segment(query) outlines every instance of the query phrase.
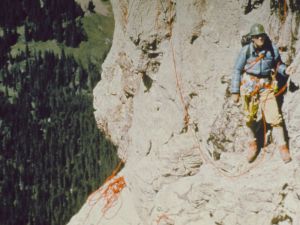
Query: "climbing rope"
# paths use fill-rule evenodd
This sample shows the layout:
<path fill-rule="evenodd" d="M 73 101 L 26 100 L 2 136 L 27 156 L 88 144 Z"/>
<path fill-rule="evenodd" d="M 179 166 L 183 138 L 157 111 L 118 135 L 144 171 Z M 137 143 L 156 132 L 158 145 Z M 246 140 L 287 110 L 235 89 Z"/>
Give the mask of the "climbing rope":
<path fill-rule="evenodd" d="M 184 113 L 184 127 L 187 128 L 189 123 L 189 118 L 190 118 L 188 110 L 188 107 L 184 100 L 183 94 L 182 91 L 181 84 L 180 79 L 181 81 L 181 75 L 178 74 L 176 66 L 175 52 L 173 43 L 172 39 L 170 40 L 171 44 L 172 56 L 174 68 L 175 73 L 176 85 L 177 89 L 179 93 L 181 104 L 183 105 Z"/>
<path fill-rule="evenodd" d="M 287 1 L 285 0 L 283 0 L 283 4 L 282 6 L 282 1 L 278 1 L 278 11 L 279 11 L 278 13 L 280 16 L 283 22 L 286 18 L 287 16 Z M 282 15 L 282 10 L 283 12 L 283 18 L 281 17 Z"/>
<path fill-rule="evenodd" d="M 223 176 L 229 178 L 238 178 L 248 173 L 264 161 L 266 155 L 267 137 L 266 138 L 267 130 L 266 124 L 267 124 L 263 111 L 262 112 L 263 129 L 264 135 L 264 144 L 262 149 L 263 151 L 262 158 L 261 156 L 260 160 L 256 160 L 254 164 L 244 171 L 238 174 L 229 174 L 229 172 L 224 170 L 224 169 L 219 167 L 214 163 L 210 157 L 206 157 L 204 153 L 203 153 L 201 149 L 202 149 L 201 143 L 198 141 L 199 139 L 196 134 L 196 132 L 194 132 L 196 140 L 194 141 L 198 142 L 201 155 L 205 162 L 210 164 Z M 287 89 L 288 81 L 287 81 L 285 85 L 275 94 L 274 93 L 274 97 L 269 97 L 267 96 L 271 93 L 268 93 L 262 104 L 266 105 L 266 101 L 272 98 L 277 97 L 282 94 L 283 94 L 286 89 Z M 271 154 L 271 158 L 272 157 L 274 153 L 274 149 Z M 277 73 L 277 68 L 275 71 L 275 76 Z M 194 127 L 193 131 L 197 128 Z"/>
<path fill-rule="evenodd" d="M 176 83 L 176 87 L 179 93 L 180 100 L 183 107 L 184 113 L 184 119 L 183 117 L 184 125 L 184 126 L 185 131 L 188 127 L 190 117 L 189 114 L 188 110 L 188 106 L 185 102 L 181 85 L 182 79 L 180 72 L 179 74 L 176 65 L 176 61 L 175 50 L 172 37 L 173 28 L 171 23 L 172 19 L 172 15 L 174 8 L 172 5 L 171 0 L 169 0 L 169 5 L 170 11 L 169 16 L 169 20 L 170 40 L 170 46 L 172 54 L 172 58 L 174 70 L 174 72 Z"/>
<path fill-rule="evenodd" d="M 284 18 L 286 18 L 287 14 L 287 4 L 286 0 L 284 0 Z"/>
<path fill-rule="evenodd" d="M 121 166 L 126 162 L 122 161 L 121 160 L 110 176 L 105 180 L 104 184 L 95 191 L 89 195 L 87 199 L 87 203 L 90 208 L 84 221 L 85 222 L 86 222 L 92 210 L 95 205 L 102 201 L 103 205 L 102 210 L 101 208 L 102 215 L 103 217 L 107 213 L 110 208 L 112 208 L 119 198 L 122 190 L 125 188 L 126 184 L 124 177 L 122 176 L 117 177 L 117 174 L 120 170 Z"/>
<path fill-rule="evenodd" d="M 98 202 L 103 201 L 104 205 L 101 210 L 102 214 L 105 215 L 108 211 L 118 200 L 121 192 L 126 186 L 125 180 L 123 176 L 116 176 L 124 162 L 122 160 L 116 168 L 109 177 L 105 180 L 104 184 L 90 195 L 87 200 L 87 204 L 91 207 L 86 217 L 85 222 L 88 218 L 93 208 Z M 181 83 L 182 79 L 181 75 L 178 71 L 176 64 L 175 48 L 174 47 L 172 35 L 173 30 L 172 25 L 172 13 L 173 9 L 171 0 L 169 0 L 169 7 L 170 11 L 168 23 L 169 23 L 170 35 L 170 45 L 174 70 L 174 73 L 176 81 L 176 87 L 178 91 L 181 103 L 183 107 L 184 111 L 184 119 L 185 128 L 194 125 L 189 123 L 190 119 L 188 106 L 185 102 Z M 264 129 L 264 141 L 263 154 L 260 161 L 256 160 L 256 163 L 244 171 L 238 174 L 233 174 L 218 166 L 214 163 L 210 156 L 208 156 L 203 152 L 200 139 L 197 137 L 195 123 L 193 128 L 195 140 L 198 146 L 197 147 L 200 151 L 201 156 L 204 162 L 210 164 L 223 176 L 229 178 L 237 178 L 242 176 L 246 174 L 256 167 L 264 160 L 266 152 L 265 148 L 267 143 L 266 140 L 266 123 L 265 118 L 262 112 L 263 117 Z M 130 9 L 128 13 L 128 11 L 123 8 L 121 10 L 123 14 L 125 22 L 125 27 L 127 27 L 128 19 L 130 15 Z M 165 213 L 158 218 L 156 222 L 159 224 L 163 220 L 171 220 Z M 278 96 L 284 92 L 287 86 L 287 83 L 286 85 L 274 96 Z M 284 1 L 285 9 L 285 16 L 286 14 L 286 1 Z M 155 22 L 155 27 L 158 28 L 157 19 Z M 159 18 L 159 12 L 156 17 Z M 133 5 L 132 2 L 131 9 Z"/>
<path fill-rule="evenodd" d="M 111 209 L 118 200 L 120 196 L 122 190 L 126 187 L 126 183 L 124 177 L 125 176 L 117 176 L 118 171 L 119 172 L 122 165 L 125 164 L 125 161 L 121 160 L 110 176 L 105 180 L 104 184 L 95 191 L 88 196 L 87 200 L 87 204 L 91 207 L 86 217 L 85 221 L 87 220 L 94 206 L 101 201 L 104 203 L 104 204 L 101 210 L 103 217 L 107 213 L 109 209 Z M 134 0 L 130 5 L 125 1 L 121 1 L 119 5 L 122 16 L 124 23 L 125 32 L 127 35 L 127 29 L 128 21 L 131 15 L 133 6 L 134 4 Z M 142 0 L 138 0 L 137 7 L 141 4 Z"/>
<path fill-rule="evenodd" d="M 210 156 L 206 156 L 202 149 L 204 148 L 198 138 L 195 131 L 194 132 L 195 142 L 199 143 L 198 144 L 198 149 L 200 150 L 200 154 L 202 159 L 206 164 L 210 164 L 221 176 L 228 178 L 238 178 L 248 173 L 255 168 L 259 166 L 258 165 L 262 163 L 264 159 L 266 154 L 266 150 L 264 146 L 263 151 L 263 153 L 261 158 L 259 159 L 261 160 L 256 160 L 254 163 L 253 162 L 249 168 L 237 174 L 234 174 L 219 166 L 212 160 Z"/>
<path fill-rule="evenodd" d="M 164 213 L 161 215 L 160 215 L 156 221 L 157 225 L 159 225 L 161 221 L 163 221 L 167 223 L 168 224 L 174 224 L 175 221 L 169 217 L 171 216 L 169 215 L 168 215 Z"/>
<path fill-rule="evenodd" d="M 211 158 L 211 156 L 207 156 L 203 151 L 204 148 L 199 140 L 200 140 L 196 133 L 197 127 L 193 124 L 189 123 L 190 116 L 189 115 L 188 107 L 184 100 L 183 93 L 180 80 L 182 79 L 180 75 L 177 70 L 176 63 L 175 50 L 172 38 L 172 29 L 171 24 L 169 24 L 171 33 L 170 46 L 172 54 L 172 58 L 174 70 L 174 73 L 176 81 L 176 87 L 179 93 L 180 100 L 182 105 L 184 109 L 184 120 L 185 128 L 192 126 L 194 133 L 195 143 L 197 143 L 200 153 L 201 157 L 204 162 L 213 166 L 219 174 L 225 177 L 230 178 L 238 178 L 248 173 L 252 170 L 260 165 L 264 161 L 266 154 L 267 137 L 266 136 L 266 124 L 265 117 L 262 111 L 262 116 L 264 131 L 264 145 L 262 149 L 263 153 L 260 159 L 251 164 L 249 168 L 237 174 L 233 174 L 217 165 Z M 275 94 L 275 98 L 281 94 L 286 90 L 287 84 L 286 84 Z M 261 55 L 250 65 L 251 67 L 264 57 Z M 172 10 L 170 10 L 169 21 L 171 21 Z M 171 1 L 169 0 L 170 8 L 171 9 Z M 270 98 L 266 98 L 265 101 L 266 101 Z"/>

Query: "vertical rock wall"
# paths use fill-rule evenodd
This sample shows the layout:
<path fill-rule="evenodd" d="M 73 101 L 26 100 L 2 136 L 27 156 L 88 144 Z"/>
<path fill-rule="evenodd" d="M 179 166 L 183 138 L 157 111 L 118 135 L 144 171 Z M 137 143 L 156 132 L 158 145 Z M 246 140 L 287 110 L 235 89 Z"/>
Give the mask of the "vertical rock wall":
<path fill-rule="evenodd" d="M 102 79 L 94 90 L 94 104 L 97 124 L 118 147 L 119 156 L 125 161 L 125 166 L 119 174 L 125 178 L 126 186 L 113 206 L 104 216 L 101 212 L 104 200 L 100 199 L 92 206 L 86 204 L 78 214 L 73 217 L 69 224 L 98 224 L 123 225 L 174 224 L 182 225 L 205 224 L 220 224 L 225 225 L 244 224 L 300 224 L 300 127 L 299 86 L 300 80 L 300 67 L 289 81 L 290 87 L 284 96 L 282 109 L 286 125 L 289 143 L 293 159 L 291 163 L 285 165 L 281 160 L 275 145 L 272 141 L 253 164 L 247 164 L 245 157 L 247 134 L 243 126 L 240 106 L 233 105 L 228 97 L 228 88 L 234 62 L 240 48 L 240 38 L 249 31 L 251 25 L 255 22 L 263 23 L 271 38 L 283 50 L 282 55 L 284 60 L 297 66 L 300 59 L 298 55 L 299 17 L 296 11 L 292 12 L 291 5 L 292 1 L 288 1 L 287 15 L 283 18 L 276 10 L 272 12 L 270 0 L 260 1 L 245 1 L 229 0 L 220 2 L 216 0 L 159 0 L 155 1 L 131 0 L 112 1 L 116 24 L 112 48 L 103 66 Z"/>

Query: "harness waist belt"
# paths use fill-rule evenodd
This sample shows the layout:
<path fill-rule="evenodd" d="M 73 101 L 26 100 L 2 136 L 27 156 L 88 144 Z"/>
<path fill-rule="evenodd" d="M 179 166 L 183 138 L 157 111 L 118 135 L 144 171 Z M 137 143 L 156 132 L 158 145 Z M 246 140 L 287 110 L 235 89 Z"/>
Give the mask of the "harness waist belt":
<path fill-rule="evenodd" d="M 247 73 L 247 75 L 251 77 L 251 78 L 266 79 L 270 79 L 271 78 L 271 74 L 265 75 L 259 75 Z"/>

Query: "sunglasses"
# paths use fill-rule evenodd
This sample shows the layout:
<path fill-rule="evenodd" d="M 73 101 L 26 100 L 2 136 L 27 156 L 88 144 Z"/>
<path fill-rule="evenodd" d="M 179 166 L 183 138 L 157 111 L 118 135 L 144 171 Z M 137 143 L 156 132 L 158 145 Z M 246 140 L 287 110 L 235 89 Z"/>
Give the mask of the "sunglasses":
<path fill-rule="evenodd" d="M 261 34 L 257 35 L 252 35 L 251 37 L 254 39 L 265 38 L 265 34 Z"/>

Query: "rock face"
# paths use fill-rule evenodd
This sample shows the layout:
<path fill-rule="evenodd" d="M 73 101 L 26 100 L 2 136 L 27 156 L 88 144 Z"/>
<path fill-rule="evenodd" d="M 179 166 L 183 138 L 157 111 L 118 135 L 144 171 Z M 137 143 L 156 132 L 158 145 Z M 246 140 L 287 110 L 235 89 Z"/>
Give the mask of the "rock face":
<path fill-rule="evenodd" d="M 246 160 L 246 152 L 247 134 L 244 128 L 240 105 L 234 105 L 229 98 L 228 91 L 233 65 L 239 51 L 241 36 L 247 33 L 254 22 L 262 23 L 273 41 L 284 50 L 281 57 L 287 62 L 297 66 L 300 61 L 299 22 L 299 17 L 289 1 L 285 17 L 280 6 L 271 8 L 277 1 L 239 1 L 229 0 L 220 2 L 216 0 L 157 0 L 153 1 L 133 0 L 112 0 L 115 19 L 115 30 L 112 48 L 103 66 L 102 79 L 94 90 L 94 98 L 95 115 L 98 126 L 118 147 L 118 154 L 125 162 L 125 166 L 118 175 L 124 177 L 126 185 L 112 206 L 104 215 L 101 211 L 104 199 L 95 202 L 92 206 L 87 203 L 70 221 L 70 225 L 96 224 L 107 225 L 152 225 L 156 224 L 197 225 L 201 224 L 228 225 L 279 224 L 300 225 L 300 91 L 298 87 L 300 80 L 300 67 L 289 81 L 289 89 L 281 99 L 288 140 L 293 160 L 285 165 L 280 158 L 276 143 L 272 142 L 272 133 L 268 132 L 268 145 L 263 149 L 254 163 L 248 164 Z"/>

